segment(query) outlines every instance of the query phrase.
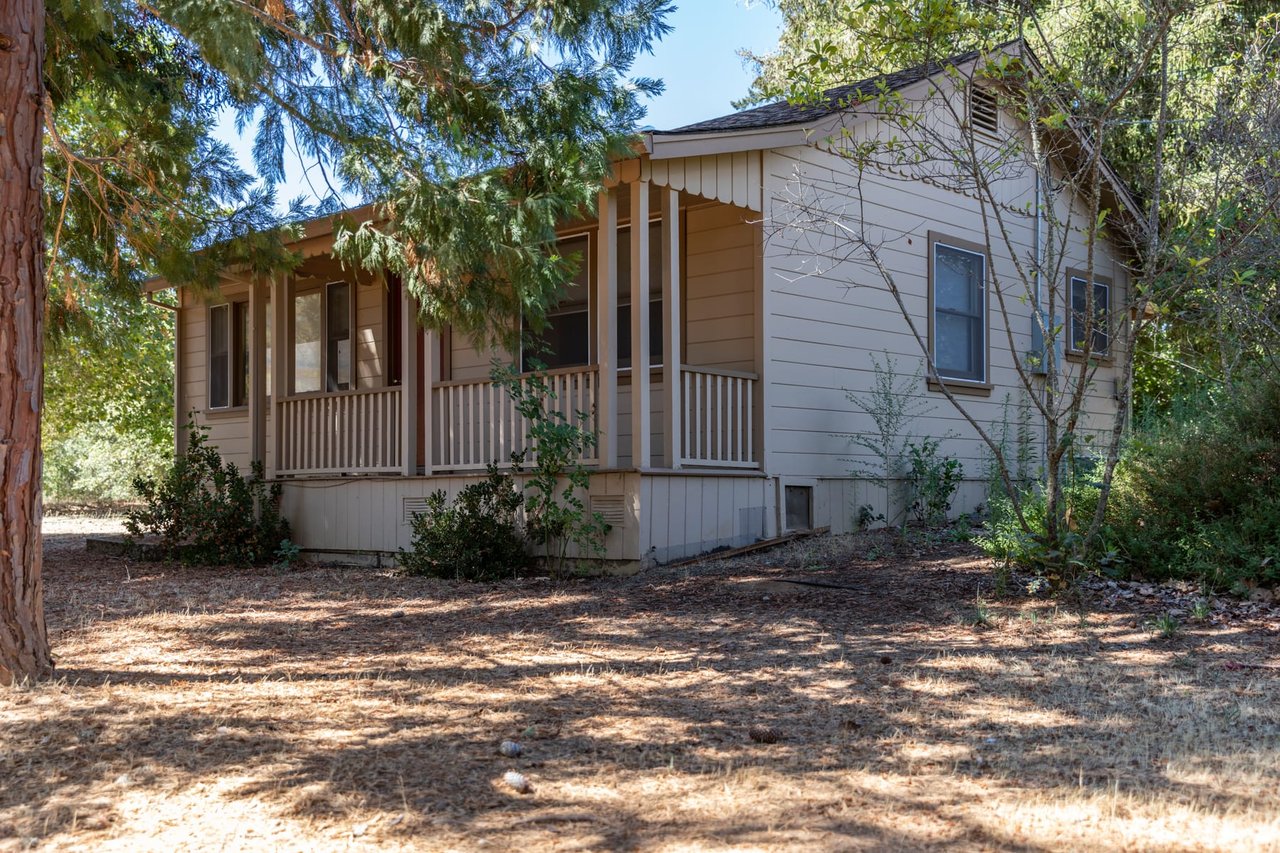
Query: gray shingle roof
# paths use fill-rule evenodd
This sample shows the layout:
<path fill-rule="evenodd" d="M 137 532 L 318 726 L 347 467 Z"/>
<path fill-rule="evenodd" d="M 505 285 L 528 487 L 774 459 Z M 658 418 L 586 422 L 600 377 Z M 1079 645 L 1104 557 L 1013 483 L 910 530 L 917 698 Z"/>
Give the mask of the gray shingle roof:
<path fill-rule="evenodd" d="M 785 101 L 772 103 L 661 132 L 661 134 L 693 134 L 769 128 L 810 122 L 874 97 L 884 91 L 894 91 L 938 73 L 946 67 L 970 61 L 980 55 L 977 50 L 951 56 L 941 62 L 930 62 L 894 72 L 878 75 L 853 83 L 827 90 L 816 103 L 792 104 Z"/>

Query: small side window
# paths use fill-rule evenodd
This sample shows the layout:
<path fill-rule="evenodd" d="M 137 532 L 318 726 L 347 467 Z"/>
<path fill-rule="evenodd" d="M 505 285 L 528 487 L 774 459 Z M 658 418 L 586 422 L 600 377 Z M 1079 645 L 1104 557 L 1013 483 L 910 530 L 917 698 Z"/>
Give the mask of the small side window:
<path fill-rule="evenodd" d="M 1090 294 L 1086 279 L 1073 275 L 1070 280 L 1071 294 L 1070 349 L 1072 353 L 1107 357 L 1110 353 L 1109 318 L 1110 314 L 1109 297 L 1110 288 L 1108 283 L 1094 280 L 1092 294 L 1092 306 L 1089 305 Z M 1093 319 L 1091 324 L 1085 323 L 1091 306 Z M 1086 330 L 1091 338 L 1091 342 L 1086 342 Z"/>

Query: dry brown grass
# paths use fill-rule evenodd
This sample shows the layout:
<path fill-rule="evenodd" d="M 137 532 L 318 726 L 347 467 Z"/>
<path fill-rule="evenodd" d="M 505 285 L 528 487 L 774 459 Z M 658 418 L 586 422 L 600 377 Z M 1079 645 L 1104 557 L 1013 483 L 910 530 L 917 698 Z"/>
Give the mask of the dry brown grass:
<path fill-rule="evenodd" d="M 907 558 L 865 560 L 866 541 L 798 543 L 783 552 L 617 579 L 459 586 L 362 570 L 316 568 L 286 574 L 168 567 L 86 556 L 68 532 L 48 539 L 48 601 L 60 680 L 0 694 L 0 849 L 467 849 L 666 850 L 755 849 L 1280 850 L 1280 672 L 1223 667 L 1229 661 L 1276 663 L 1280 638 L 1259 626 L 1195 627 L 1173 641 L 1155 638 L 1136 614 L 1070 610 L 1023 597 L 988 605 L 989 628 L 968 625 L 988 573 L 965 549 L 954 546 Z M 500 781 L 513 766 L 529 777 L 533 792 L 519 795 Z M 746 733 L 756 723 L 779 729 L 779 744 L 755 744 Z M 800 575 L 853 588 L 844 590 L 776 583 Z M 496 753 L 503 738 L 520 739 L 527 751 L 514 761 Z"/>

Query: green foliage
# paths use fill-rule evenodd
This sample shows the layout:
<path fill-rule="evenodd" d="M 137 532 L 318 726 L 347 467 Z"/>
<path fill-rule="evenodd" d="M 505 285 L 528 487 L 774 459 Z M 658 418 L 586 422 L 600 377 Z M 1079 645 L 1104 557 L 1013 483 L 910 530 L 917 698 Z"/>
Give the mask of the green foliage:
<path fill-rule="evenodd" d="M 558 577 L 564 573 L 570 546 L 575 548 L 580 558 L 604 556 L 604 538 L 610 528 L 599 513 L 588 510 L 581 496 L 589 489 L 590 471 L 581 462 L 585 453 L 596 446 L 596 434 L 589 428 L 590 412 L 577 411 L 567 415 L 556 405 L 556 396 L 546 378 L 537 372 L 521 376 L 508 366 L 495 364 L 491 373 L 494 382 L 505 389 L 519 415 L 527 423 L 528 447 L 516 455 L 517 464 L 528 461 L 533 465 L 525 486 L 526 530 L 531 540 L 543 549 L 552 575 Z"/>
<path fill-rule="evenodd" d="M 871 389 L 864 396 L 846 390 L 846 397 L 855 408 L 870 417 L 875 430 L 846 435 L 851 444 L 866 451 L 872 462 L 854 458 L 853 475 L 878 485 L 885 490 L 886 512 L 878 518 L 868 508 L 859 508 L 859 526 L 879 520 L 905 521 L 906 509 L 914 500 L 909 492 L 908 448 L 912 438 L 909 428 L 913 420 L 928 411 L 917 396 L 922 382 L 922 368 L 918 366 L 912 375 L 903 375 L 897 371 L 895 359 L 886 353 L 883 364 L 872 354 L 873 380 Z M 901 513 L 893 513 L 894 498 L 901 498 Z"/>
<path fill-rule="evenodd" d="M 1159 638 L 1168 640 L 1176 638 L 1182 633 L 1182 624 L 1171 614 L 1165 613 L 1151 620 L 1147 624 L 1148 629 Z"/>
<path fill-rule="evenodd" d="M 145 432 L 120 432 L 110 425 L 101 421 L 89 423 L 67 435 L 50 437 L 46 446 L 42 487 L 46 505 L 63 502 L 91 504 L 119 504 L 136 498 L 135 479 L 152 479 L 159 477 L 170 462 L 172 447 L 170 443 L 154 444 Z"/>
<path fill-rule="evenodd" d="M 296 543 L 289 539 L 284 539 L 277 548 L 274 557 L 272 567 L 281 570 L 287 570 L 293 567 L 300 557 L 301 549 Z"/>
<path fill-rule="evenodd" d="M 261 462 L 253 462 L 251 475 L 243 477 L 233 463 L 223 463 L 215 446 L 208 444 L 207 429 L 190 422 L 187 427 L 188 451 L 158 478 L 140 478 L 134 483 L 145 505 L 128 513 L 125 526 L 131 536 L 154 535 L 160 538 L 159 546 L 170 556 L 190 563 L 209 565 L 260 565 L 270 561 L 290 535 L 289 523 L 280 515 L 281 485 L 266 486 Z"/>
<path fill-rule="evenodd" d="M 959 460 L 938 454 L 940 440 L 925 438 L 918 443 L 912 442 L 907 444 L 907 479 L 912 509 L 918 521 L 932 527 L 944 524 L 947 520 L 952 498 L 964 478 L 963 467 Z"/>
<path fill-rule="evenodd" d="M 425 512 L 413 514 L 411 549 L 399 551 L 399 563 L 407 573 L 458 580 L 490 581 L 514 576 L 528 566 L 529 558 L 516 516 L 523 503 L 523 496 L 510 474 L 501 473 L 491 463 L 486 480 L 464 486 L 452 504 L 448 503 L 445 492 L 440 489 L 428 496 Z"/>
<path fill-rule="evenodd" d="M 1109 515 L 1119 550 L 1132 568 L 1146 576 L 1200 579 L 1220 591 L 1246 581 L 1274 585 L 1280 582 L 1280 380 L 1262 375 L 1228 390 L 1203 393 L 1176 407 L 1167 419 L 1150 421 L 1131 443 L 1119 470 Z"/>
<path fill-rule="evenodd" d="M 1014 566 L 1033 571 L 1054 590 L 1069 589 L 1085 573 L 1096 568 L 1112 571 L 1117 557 L 1110 543 L 1111 531 L 1107 529 L 1094 547 L 1085 542 L 1079 528 L 1088 525 L 1100 497 L 1096 463 L 1078 459 L 1070 468 L 1063 484 L 1064 527 L 1056 539 L 1050 535 L 1047 521 L 1048 501 L 1044 491 L 1038 483 L 1017 486 L 1019 493 L 1010 497 L 999 482 L 992 484 L 988 502 L 989 512 L 984 530 L 973 537 L 973 541 L 1004 570 Z M 1016 500 L 1027 526 L 1023 526 L 1013 508 Z"/>

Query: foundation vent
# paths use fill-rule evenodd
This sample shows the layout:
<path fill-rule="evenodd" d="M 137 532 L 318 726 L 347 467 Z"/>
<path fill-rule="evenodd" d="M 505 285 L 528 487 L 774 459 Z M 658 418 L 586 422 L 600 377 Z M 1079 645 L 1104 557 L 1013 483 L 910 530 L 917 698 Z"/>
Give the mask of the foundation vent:
<path fill-rule="evenodd" d="M 614 528 L 622 527 L 626 522 L 627 514 L 624 496 L 619 495 L 615 496 L 593 496 L 590 501 L 590 507 L 593 512 L 599 513 L 605 522 Z"/>
<path fill-rule="evenodd" d="M 424 495 L 423 497 L 403 497 L 403 514 L 402 521 L 406 524 L 410 524 L 414 514 L 425 513 L 427 506 L 427 499 Z"/>

